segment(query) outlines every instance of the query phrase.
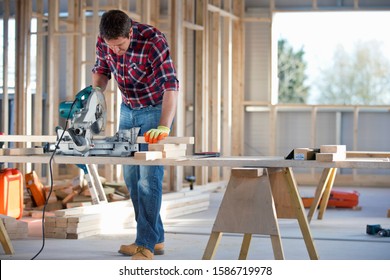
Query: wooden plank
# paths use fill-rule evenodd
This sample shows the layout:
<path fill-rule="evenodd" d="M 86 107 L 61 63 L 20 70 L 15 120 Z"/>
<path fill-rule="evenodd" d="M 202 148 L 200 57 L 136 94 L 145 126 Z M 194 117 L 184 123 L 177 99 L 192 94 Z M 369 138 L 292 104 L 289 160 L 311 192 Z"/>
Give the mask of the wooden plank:
<path fill-rule="evenodd" d="M 148 146 L 148 150 L 151 151 L 162 151 L 179 150 L 186 150 L 187 148 L 187 144 L 149 144 Z"/>
<path fill-rule="evenodd" d="M 161 151 L 146 151 L 144 152 L 135 152 L 134 157 L 136 159 L 141 160 L 145 160 L 147 161 L 152 160 L 161 159 L 163 156 Z"/>
<path fill-rule="evenodd" d="M 320 153 L 346 153 L 346 145 L 321 145 L 320 148 Z"/>
<path fill-rule="evenodd" d="M 346 153 L 346 157 L 349 158 L 386 158 L 390 158 L 390 152 L 371 151 L 347 151 Z"/>
<path fill-rule="evenodd" d="M 57 137 L 58 136 L 52 135 L 0 135 L 0 141 L 5 142 L 41 142 L 39 143 L 46 142 L 55 142 Z"/>
<path fill-rule="evenodd" d="M 44 154 L 43 148 L 6 148 L 8 149 L 3 149 L 3 154 L 6 155 L 13 155 L 17 156 L 24 155 L 40 155 Z"/>
<path fill-rule="evenodd" d="M 346 159 L 346 154 L 344 153 L 317 153 L 316 156 L 316 161 L 323 162 L 328 162 L 341 161 Z"/>
<path fill-rule="evenodd" d="M 55 211 L 54 213 L 56 217 L 71 216 L 83 214 L 85 215 L 88 214 L 98 214 L 109 209 L 118 209 L 132 207 L 132 205 L 131 201 L 125 200 L 127 201 L 122 201 L 109 203 L 99 204 L 88 206 L 81 207 L 77 208 L 73 208 L 60 210 Z"/>
<path fill-rule="evenodd" d="M 177 158 L 186 156 L 186 150 L 170 150 L 166 151 L 163 151 L 162 153 L 162 157 L 165 158 Z"/>

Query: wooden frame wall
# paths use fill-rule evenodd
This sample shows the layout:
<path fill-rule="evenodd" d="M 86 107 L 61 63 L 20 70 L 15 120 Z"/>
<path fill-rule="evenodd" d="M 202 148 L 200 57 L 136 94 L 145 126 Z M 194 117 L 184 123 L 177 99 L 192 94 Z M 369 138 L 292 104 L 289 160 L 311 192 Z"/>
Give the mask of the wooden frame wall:
<path fill-rule="evenodd" d="M 160 17 L 160 0 L 129 1 L 119 0 L 96 1 L 80 0 L 66 0 L 67 16 L 60 16 L 60 9 L 64 9 L 64 2 L 60 0 L 37 0 L 33 9 L 32 0 L 4 0 L 5 13 L 3 18 L 7 24 L 9 3 L 14 2 L 16 6 L 17 38 L 17 90 L 15 111 L 20 112 L 16 116 L 15 134 L 30 135 L 54 135 L 56 126 L 60 123 L 58 109 L 59 103 L 64 100 L 71 100 L 78 91 L 87 85 L 88 69 L 93 65 L 94 49 L 88 48 L 88 43 L 96 37 L 98 24 L 100 19 L 100 11 L 116 8 L 125 10 L 136 20 L 157 26 L 165 24 L 170 42 L 172 55 L 176 65 L 181 86 L 181 92 L 174 128 L 174 134 L 181 137 L 184 133 L 185 111 L 186 106 L 183 92 L 187 89 L 183 74 L 186 68 L 184 60 L 186 46 L 184 29 L 192 30 L 196 33 L 195 60 L 195 72 L 196 86 L 193 93 L 195 116 L 193 121 L 196 123 L 194 135 L 196 140 L 194 151 L 222 151 L 226 155 L 231 154 L 232 100 L 233 85 L 232 76 L 233 63 L 241 61 L 233 56 L 233 49 L 241 44 L 232 44 L 237 28 L 242 5 L 239 0 L 184 0 L 168 0 L 168 15 Z M 112 83 L 106 93 L 109 117 L 105 134 L 112 135 L 116 130 L 119 109 L 116 84 Z M 30 37 L 35 35 L 37 39 L 36 67 L 37 89 L 33 105 L 30 89 Z M 221 179 L 221 168 L 214 168 L 210 174 L 208 168 L 199 168 L 195 173 L 198 185 Z M 170 168 L 168 183 L 173 190 L 179 190 L 183 182 L 183 168 Z M 106 166 L 101 174 L 109 180 L 117 180 L 120 172 L 117 166 Z M 32 17 L 37 20 L 37 33 L 29 30 Z M 61 178 L 63 165 L 54 171 L 56 178 Z M 8 113 L 2 119 L 2 127 L 7 130 Z M 221 69 L 221 61 L 230 67 L 230 71 Z M 22 168 L 41 170 L 41 166 L 30 167 L 20 166 Z M 77 168 L 66 171 L 67 175 L 77 172 Z M 60 87 L 65 76 L 66 89 Z M 210 40 L 209 36 L 218 37 L 219 41 Z M 39 145 L 42 143 L 30 143 L 26 145 Z M 44 102 L 44 92 L 48 93 Z M 220 112 L 223 106 L 224 115 Z M 210 18 L 213 24 L 209 26 Z M 87 11 L 92 15 L 86 16 Z M 3 98 L 7 98 L 6 91 Z M 47 8 L 46 14 L 43 7 Z M 3 112 L 7 109 L 4 105 Z M 65 62 L 65 66 L 60 65 Z"/>
<path fill-rule="evenodd" d="M 261 103 L 244 99 L 244 64 L 244 24 L 248 21 L 261 21 L 265 19 L 244 18 L 245 1 L 237 0 L 101 0 L 1 0 L 4 8 L 4 42 L 8 41 L 7 26 L 10 17 L 15 17 L 17 24 L 17 62 L 15 106 L 15 134 L 45 134 L 54 135 L 56 126 L 60 122 L 58 114 L 58 104 L 65 99 L 72 99 L 77 91 L 86 86 L 90 67 L 94 62 L 94 48 L 89 48 L 88 43 L 95 40 L 100 15 L 99 11 L 115 8 L 126 10 L 135 20 L 166 28 L 162 31 L 167 32 L 181 85 L 181 94 L 174 129 L 174 135 L 184 136 L 186 109 L 192 106 L 194 110 L 193 118 L 194 132 L 195 140 L 194 150 L 198 152 L 203 151 L 217 151 L 225 155 L 243 155 L 245 134 L 244 118 L 245 108 L 254 105 L 269 106 L 271 123 L 276 125 L 278 109 L 268 100 Z M 109 117 L 106 130 L 108 136 L 116 132 L 120 100 L 115 83 L 111 83 L 106 93 Z M 195 169 L 196 183 L 201 185 L 211 182 L 228 179 L 230 169 L 198 167 Z M 5 44 L 3 59 L 3 70 L 4 88 L 1 124 L 4 131 L 9 131 L 7 79 L 7 54 L 9 50 Z M 30 39 L 32 35 L 37 37 L 36 69 L 37 77 L 37 90 L 33 102 L 30 87 Z M 186 49 L 194 47 L 194 89 L 188 89 L 186 81 L 186 72 L 190 66 L 185 63 L 187 54 Z M 170 190 L 180 190 L 183 182 L 183 170 L 170 168 L 167 182 Z M 120 168 L 116 166 L 105 166 L 102 175 L 109 180 L 118 180 L 120 176 Z M 269 9 L 270 13 L 282 10 L 277 0 L 261 1 L 264 9 Z M 187 46 L 185 35 L 188 30 L 194 31 L 194 46 Z M 318 10 L 324 8 L 313 0 L 306 10 Z M 30 21 L 33 17 L 37 20 L 37 31 L 35 35 L 30 29 Z M 68 15 L 60 18 L 60 8 L 66 3 Z M 193 94 L 192 105 L 186 102 L 183 94 Z M 168 3 L 168 13 L 163 15 L 160 8 L 163 3 Z M 61 78 L 66 76 L 66 89 L 60 87 Z M 275 142 L 271 141 L 270 156 L 276 151 Z M 61 67 L 61 56 L 65 56 L 66 65 L 65 70 Z M 359 9 L 359 1 L 355 0 L 352 9 Z M 272 126 L 271 137 L 275 138 L 276 127 Z M 60 53 L 65 41 L 66 53 Z M 41 170 L 41 166 L 34 164 L 34 170 Z M 10 8 L 14 7 L 16 12 L 10 15 Z M 45 105 L 43 92 L 47 95 Z M 28 171 L 28 166 L 20 166 Z M 87 10 L 91 15 L 85 16 Z M 316 115 L 315 108 L 313 114 L 314 119 Z M 359 110 L 354 118 L 358 118 Z M 57 171 L 56 176 L 62 175 Z"/>

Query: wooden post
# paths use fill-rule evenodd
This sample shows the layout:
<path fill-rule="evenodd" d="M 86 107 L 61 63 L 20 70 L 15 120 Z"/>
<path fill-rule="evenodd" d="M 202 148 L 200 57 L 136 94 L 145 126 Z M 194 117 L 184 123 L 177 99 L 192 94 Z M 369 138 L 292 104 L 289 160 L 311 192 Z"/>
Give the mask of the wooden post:
<path fill-rule="evenodd" d="M 9 106 L 8 83 L 8 57 L 9 43 L 8 34 L 10 10 L 10 5 L 9 0 L 5 0 L 3 3 L 4 10 L 3 15 L 3 66 L 2 70 L 3 74 L 3 94 L 2 113 L 2 117 L 1 121 L 2 129 L 4 133 L 9 134 Z"/>
<path fill-rule="evenodd" d="M 219 13 L 211 12 L 209 15 L 210 18 L 209 23 L 209 48 L 210 58 L 208 62 L 210 71 L 209 73 L 210 89 L 210 100 L 208 105 L 211 113 L 210 115 L 211 123 L 209 134 L 210 151 L 219 152 L 221 147 L 221 41 L 220 22 L 221 18 Z M 211 167 L 211 175 L 210 179 L 212 182 L 220 180 L 220 167 Z"/>
<path fill-rule="evenodd" d="M 232 115 L 235 116 L 232 121 L 233 132 L 232 137 L 232 155 L 243 155 L 244 130 L 243 132 L 244 124 L 244 108 L 243 104 L 244 92 L 244 71 L 245 67 L 244 62 L 244 42 L 245 42 L 243 25 L 241 18 L 244 13 L 244 2 L 240 0 L 233 0 L 233 13 L 241 19 L 233 21 L 233 41 L 232 50 L 233 56 L 232 63 L 232 69 L 234 69 L 234 78 L 232 82 L 232 99 L 234 100 L 232 108 Z"/>
<path fill-rule="evenodd" d="M 207 49 L 208 43 L 208 32 L 207 28 L 208 24 L 208 9 L 207 11 L 208 0 L 196 0 L 196 8 L 195 23 L 205 28 L 202 30 L 196 30 L 195 62 L 195 109 L 195 151 L 206 151 L 208 148 L 208 142 L 207 135 L 209 119 L 208 100 L 209 96 L 208 87 L 208 69 L 207 65 L 208 57 L 208 53 Z M 207 167 L 195 167 L 196 184 L 201 185 L 207 183 Z"/>

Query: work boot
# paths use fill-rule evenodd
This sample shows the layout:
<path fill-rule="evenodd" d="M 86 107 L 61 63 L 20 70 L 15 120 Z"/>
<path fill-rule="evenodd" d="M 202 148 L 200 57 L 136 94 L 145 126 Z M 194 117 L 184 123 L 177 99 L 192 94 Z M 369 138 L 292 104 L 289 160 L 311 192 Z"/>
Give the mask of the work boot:
<path fill-rule="evenodd" d="M 137 253 L 137 248 L 140 246 L 138 246 L 134 243 L 133 243 L 129 245 L 121 245 L 119 250 L 118 252 L 124 255 L 132 256 Z M 157 243 L 154 248 L 154 255 L 163 255 L 164 253 L 164 243 Z"/>
<path fill-rule="evenodd" d="M 154 256 L 154 254 L 148 249 L 142 246 L 137 246 L 136 253 L 132 256 L 132 260 L 152 260 Z"/>

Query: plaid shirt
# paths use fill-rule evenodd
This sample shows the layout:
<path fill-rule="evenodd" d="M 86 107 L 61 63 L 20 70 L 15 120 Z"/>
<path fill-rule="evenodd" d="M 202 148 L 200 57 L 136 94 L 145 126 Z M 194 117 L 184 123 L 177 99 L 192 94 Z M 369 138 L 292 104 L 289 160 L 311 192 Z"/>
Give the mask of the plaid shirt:
<path fill-rule="evenodd" d="M 99 35 L 96 45 L 96 62 L 92 72 L 106 75 L 110 80 L 113 74 L 122 93 L 122 98 L 123 102 L 133 108 L 141 108 L 162 103 L 162 98 L 165 91 L 178 91 L 179 86 L 179 82 L 176 77 L 176 72 L 170 54 L 168 45 L 165 36 L 154 27 L 133 21 L 133 35 L 128 49 L 124 55 L 117 56 L 108 46 Z"/>

